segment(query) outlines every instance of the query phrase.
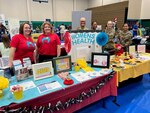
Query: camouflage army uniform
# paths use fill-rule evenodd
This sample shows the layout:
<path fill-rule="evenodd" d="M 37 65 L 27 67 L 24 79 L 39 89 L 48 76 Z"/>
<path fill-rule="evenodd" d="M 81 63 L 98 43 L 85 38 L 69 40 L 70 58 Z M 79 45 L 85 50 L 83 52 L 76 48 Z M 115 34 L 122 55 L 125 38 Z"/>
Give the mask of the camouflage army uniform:
<path fill-rule="evenodd" d="M 109 38 L 108 42 L 107 43 L 104 47 L 104 50 L 113 50 L 114 48 L 114 46 L 115 42 L 114 44 L 115 31 L 114 29 L 109 29 L 111 30 L 107 29 L 105 30 L 105 34 L 106 32 Z"/>
<path fill-rule="evenodd" d="M 84 27 L 85 28 L 78 27 L 77 30 L 88 30 L 88 28 Z"/>
<path fill-rule="evenodd" d="M 130 31 L 124 32 L 125 31 L 120 31 L 119 35 L 118 36 L 120 44 L 124 47 L 125 47 L 129 46 L 132 42 L 132 33 Z"/>

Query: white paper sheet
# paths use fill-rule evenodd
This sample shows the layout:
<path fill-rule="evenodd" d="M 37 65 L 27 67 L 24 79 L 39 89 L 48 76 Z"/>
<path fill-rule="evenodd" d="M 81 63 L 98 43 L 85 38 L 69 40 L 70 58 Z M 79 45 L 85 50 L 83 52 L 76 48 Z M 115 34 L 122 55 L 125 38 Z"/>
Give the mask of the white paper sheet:
<path fill-rule="evenodd" d="M 145 61 L 146 60 L 150 60 L 150 57 L 148 56 L 139 56 L 139 58 L 137 59 Z"/>
<path fill-rule="evenodd" d="M 93 72 L 88 72 L 85 74 L 92 77 L 96 77 L 103 76 L 103 74 L 99 73 L 101 72 L 95 71 Z"/>
<path fill-rule="evenodd" d="M 103 75 L 110 74 L 112 71 L 112 69 L 102 69 L 98 72 Z"/>
<path fill-rule="evenodd" d="M 77 50 L 77 58 L 87 58 L 87 56 L 90 52 L 90 48 L 87 47 L 89 46 L 84 46 L 86 47 L 78 47 Z"/>
<path fill-rule="evenodd" d="M 87 74 L 82 72 L 78 72 L 78 73 L 71 74 L 71 76 L 73 76 L 77 81 L 81 82 L 91 79 L 91 77 L 87 75 Z"/>
<path fill-rule="evenodd" d="M 60 83 L 57 81 L 51 81 L 53 82 L 49 82 L 47 83 L 41 84 L 37 86 L 39 93 L 43 93 L 47 91 L 52 90 L 59 88 L 61 88 L 62 87 Z"/>
<path fill-rule="evenodd" d="M 15 84 L 23 87 L 23 91 L 31 89 L 35 87 L 36 87 L 36 86 L 33 81 L 27 81 L 29 82 L 24 82 L 19 84 Z M 12 86 L 9 87 L 11 88 L 16 85 L 12 85 Z"/>

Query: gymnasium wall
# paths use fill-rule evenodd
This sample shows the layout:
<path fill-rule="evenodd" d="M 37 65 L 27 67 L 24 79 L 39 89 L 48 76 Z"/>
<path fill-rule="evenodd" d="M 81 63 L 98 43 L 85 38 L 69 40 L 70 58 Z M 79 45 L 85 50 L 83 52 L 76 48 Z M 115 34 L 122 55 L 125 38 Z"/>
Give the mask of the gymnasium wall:
<path fill-rule="evenodd" d="M 129 7 L 128 6 L 128 1 L 126 1 L 117 3 L 114 4 L 101 6 L 93 8 L 91 8 L 87 9 L 92 11 L 92 21 L 97 21 L 98 24 L 103 26 L 102 27 L 104 30 L 105 28 L 105 27 L 107 23 L 108 20 L 114 20 L 115 16 L 116 17 L 118 18 L 118 22 L 117 24 L 118 28 L 122 28 L 122 24 L 124 23 L 125 19 L 125 8 Z"/>

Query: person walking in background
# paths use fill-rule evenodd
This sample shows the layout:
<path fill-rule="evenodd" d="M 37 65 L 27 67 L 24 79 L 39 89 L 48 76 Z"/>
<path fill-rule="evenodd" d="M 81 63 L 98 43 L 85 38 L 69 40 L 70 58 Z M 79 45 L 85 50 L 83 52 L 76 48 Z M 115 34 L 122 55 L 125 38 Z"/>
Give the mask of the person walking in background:
<path fill-rule="evenodd" d="M 2 43 L 0 43 L 0 54 L 2 57 L 5 56 L 9 56 L 10 52 L 10 41 L 8 35 L 4 34 L 2 36 Z"/>
<path fill-rule="evenodd" d="M 6 27 L 0 22 L 0 43 L 2 40 L 2 35 L 5 34 L 9 35 L 9 34 Z M 9 38 L 10 38 L 10 37 L 9 36 Z"/>
<path fill-rule="evenodd" d="M 40 55 L 39 56 L 39 62 L 42 62 L 50 60 L 54 58 L 55 57 L 59 57 L 61 52 L 60 43 L 61 45 L 59 37 L 57 36 L 58 35 L 53 32 L 55 31 L 52 31 L 52 27 L 50 23 L 48 22 L 44 22 L 41 27 L 43 34 L 41 34 L 38 38 L 36 45 L 37 45 L 36 52 L 36 56 Z"/>
<path fill-rule="evenodd" d="M 34 55 L 35 45 L 31 37 L 31 28 L 30 24 L 26 22 L 26 23 L 21 24 L 19 30 L 19 34 L 16 34 L 16 35 L 12 37 L 12 39 L 10 43 L 11 48 L 10 49 L 9 65 L 11 67 L 12 67 L 13 61 L 14 60 L 21 60 L 22 64 L 23 62 L 23 58 L 30 58 L 31 62 L 34 63 L 35 59 L 34 60 Z"/>
<path fill-rule="evenodd" d="M 63 40 L 63 36 L 66 28 L 64 24 L 61 24 L 60 27 L 60 32 L 61 40 Z"/>
<path fill-rule="evenodd" d="M 133 27 L 133 37 L 137 36 L 138 34 L 139 22 L 140 21 L 136 21 L 135 25 Z"/>

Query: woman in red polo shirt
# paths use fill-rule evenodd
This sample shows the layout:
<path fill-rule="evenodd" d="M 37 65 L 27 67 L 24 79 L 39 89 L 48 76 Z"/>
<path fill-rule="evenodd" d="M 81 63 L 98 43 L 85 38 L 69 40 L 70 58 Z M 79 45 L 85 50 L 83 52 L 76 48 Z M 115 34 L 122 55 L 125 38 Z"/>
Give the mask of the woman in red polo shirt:
<path fill-rule="evenodd" d="M 42 34 L 38 37 L 37 44 L 36 42 L 37 49 L 36 53 L 40 54 L 39 55 L 39 62 L 42 62 L 47 61 L 55 57 L 61 56 L 60 55 L 61 50 L 60 47 L 60 43 L 61 45 L 59 37 L 58 38 L 57 34 L 53 33 L 52 29 L 52 25 L 48 22 L 44 22 L 42 25 L 42 30 L 43 34 Z"/>
<path fill-rule="evenodd" d="M 10 45 L 11 46 L 10 51 L 9 65 L 11 68 L 12 64 L 12 61 L 15 60 L 19 60 L 23 61 L 23 58 L 30 58 L 31 62 L 34 63 L 34 58 L 33 54 L 34 56 L 35 45 L 31 37 L 31 27 L 29 23 L 23 23 L 22 25 L 21 23 L 19 30 L 19 34 L 16 35 L 12 37 L 12 39 Z"/>

